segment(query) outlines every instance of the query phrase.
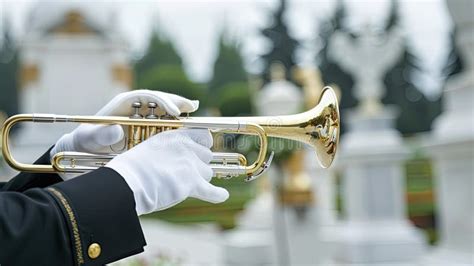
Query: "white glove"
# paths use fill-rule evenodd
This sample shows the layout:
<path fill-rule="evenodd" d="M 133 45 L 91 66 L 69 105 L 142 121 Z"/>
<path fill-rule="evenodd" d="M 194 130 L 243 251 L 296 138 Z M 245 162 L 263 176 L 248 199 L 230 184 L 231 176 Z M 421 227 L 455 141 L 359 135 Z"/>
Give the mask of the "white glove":
<path fill-rule="evenodd" d="M 140 215 L 169 208 L 181 202 L 189 196 L 213 203 L 221 203 L 229 197 L 228 191 L 222 188 L 214 186 L 208 182 L 212 179 L 213 172 L 209 164 L 212 158 L 212 153 L 209 149 L 212 145 L 212 137 L 207 129 L 178 129 L 158 134 L 143 142 L 128 151 L 117 156 L 106 165 L 120 174 L 125 180 L 133 192 L 135 200 L 137 214 Z"/>
<path fill-rule="evenodd" d="M 180 96 L 163 92 L 146 90 L 136 90 L 119 94 L 115 97 L 96 114 L 99 116 L 126 116 L 130 115 L 132 111 L 131 106 L 133 102 L 142 102 L 145 109 L 147 102 L 156 102 L 158 106 L 157 114 L 165 112 L 174 116 L 179 116 L 181 112 L 186 113 L 197 111 L 200 102 L 186 99 Z M 114 125 L 108 126 L 104 125 L 82 124 L 70 133 L 63 135 L 58 141 L 50 152 L 51 159 L 56 153 L 64 151 L 72 151 L 94 153 L 116 153 L 112 150 L 111 146 L 123 140 L 124 134 L 122 127 L 118 125 Z M 71 179 L 79 174 L 60 174 L 64 180 Z"/>

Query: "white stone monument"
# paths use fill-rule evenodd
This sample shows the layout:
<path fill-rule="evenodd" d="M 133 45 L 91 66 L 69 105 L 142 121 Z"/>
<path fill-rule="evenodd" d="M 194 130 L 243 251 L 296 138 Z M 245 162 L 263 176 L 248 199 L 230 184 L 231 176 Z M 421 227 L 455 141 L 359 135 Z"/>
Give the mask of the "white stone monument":
<path fill-rule="evenodd" d="M 401 54 L 403 46 L 402 44 L 403 38 L 398 30 L 394 30 L 389 34 L 378 34 L 371 26 L 366 25 L 356 40 L 352 40 L 348 34 L 341 32 L 336 32 L 333 37 L 329 51 L 329 56 L 339 63 L 343 69 L 351 73 L 354 79 L 354 94 L 359 102 L 359 109 L 366 114 L 376 114 L 382 110 L 381 100 L 385 92 L 383 81 L 383 77 L 388 70 L 394 65 Z"/>
<path fill-rule="evenodd" d="M 129 65 L 128 50 L 126 43 L 117 33 L 112 13 L 106 14 L 94 14 L 99 10 L 93 5 L 84 5 L 77 2 L 71 3 L 53 2 L 55 3 L 40 3 L 33 9 L 28 21 L 30 25 L 20 48 L 20 62 L 21 88 L 19 93 L 20 105 L 20 113 L 44 113 L 88 115 L 92 115 L 117 94 L 130 89 L 132 76 Z M 14 137 L 14 145 L 13 150 L 16 158 L 24 162 L 30 162 L 37 158 L 63 134 L 71 130 L 76 125 L 35 125 L 31 123 L 24 125 Z M 96 20 L 99 16 L 103 20 Z"/>
<path fill-rule="evenodd" d="M 436 193 L 437 221 L 439 231 L 439 241 L 436 247 L 429 255 L 422 259 L 421 264 L 426 265 L 474 265 L 474 130 L 474 18 L 473 14 L 474 2 L 470 0 L 446 1 L 456 28 L 456 43 L 461 53 L 464 68 L 462 72 L 449 79 L 445 87 L 444 95 L 445 111 L 435 122 L 431 140 L 427 150 L 432 156 L 434 160 Z"/>
<path fill-rule="evenodd" d="M 331 56 L 347 71 L 354 75 L 355 82 L 355 93 L 360 103 L 359 108 L 348 113 L 346 123 L 349 131 L 341 138 L 339 161 L 343 176 L 343 202 L 345 219 L 327 237 L 328 244 L 334 245 L 336 257 L 334 259 L 336 264 L 348 264 L 371 265 L 412 263 L 422 254 L 425 241 L 422 234 L 406 218 L 405 185 L 403 163 L 408 154 L 400 134 L 394 127 L 395 111 L 383 106 L 380 101 L 385 91 L 382 80 L 386 70 L 394 64 L 401 53 L 401 34 L 394 32 L 385 36 L 377 36 L 367 27 L 359 39 L 354 42 L 342 32 L 337 34 L 330 49 Z"/>
<path fill-rule="evenodd" d="M 273 189 L 264 191 L 258 195 L 256 199 L 249 204 L 242 215 L 237 229 L 228 236 L 228 241 L 226 245 L 226 262 L 233 265 L 312 265 L 319 262 L 323 258 L 324 249 L 319 245 L 318 236 L 319 219 L 317 202 L 307 208 L 303 217 L 292 207 L 283 205 L 278 201 L 280 192 L 275 189 L 276 184 L 281 184 L 284 180 L 288 180 L 291 174 L 272 166 L 266 174 L 272 184 Z M 294 85 L 285 79 L 284 67 L 279 64 L 272 64 L 272 81 L 261 89 L 258 95 L 256 104 L 258 115 L 282 115 L 298 113 L 302 111 L 303 103 L 303 93 Z M 312 191 L 316 190 L 314 182 L 310 182 Z M 315 155 L 311 164 L 317 164 Z M 303 173 L 307 179 L 311 177 Z M 279 121 L 273 121 L 276 125 Z"/>
<path fill-rule="evenodd" d="M 279 265 L 305 265 L 318 263 L 323 251 L 320 247 L 318 239 L 319 215 L 317 202 L 312 202 L 302 210 L 301 207 L 291 206 L 282 196 L 283 191 L 279 191 L 279 188 L 285 189 L 294 186 L 309 189 L 312 193 L 316 192 L 315 184 L 303 167 L 294 164 L 294 161 L 282 169 L 274 168 L 271 176 L 269 175 L 273 190 L 273 197 L 276 199 L 273 211 L 274 229 L 276 244 L 277 257 Z M 304 99 L 302 91 L 285 79 L 285 70 L 283 65 L 274 63 L 272 66 L 272 81 L 260 91 L 258 98 L 262 102 L 257 105 L 260 113 L 263 115 L 284 115 L 300 113 L 304 107 Z M 292 193 L 304 193 L 303 191 L 297 192 L 290 192 L 283 197 L 291 198 Z M 297 155 L 296 161 L 300 157 L 304 158 L 304 153 Z M 317 164 L 316 159 L 312 164 Z M 273 104 L 265 104 L 270 102 Z"/>

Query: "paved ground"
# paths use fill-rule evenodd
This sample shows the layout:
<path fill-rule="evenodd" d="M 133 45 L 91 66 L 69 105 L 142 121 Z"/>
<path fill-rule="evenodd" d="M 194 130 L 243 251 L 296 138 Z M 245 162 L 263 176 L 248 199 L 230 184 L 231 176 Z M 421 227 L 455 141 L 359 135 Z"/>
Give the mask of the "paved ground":
<path fill-rule="evenodd" d="M 150 265 L 188 265 L 193 266 L 206 265 L 223 265 L 221 238 L 222 238 L 217 228 L 211 225 L 200 225 L 184 226 L 176 225 L 161 221 L 146 219 L 142 219 L 141 222 L 145 235 L 146 240 L 148 245 L 145 248 L 145 252 L 131 258 L 125 259 L 113 264 L 117 266 L 128 265 L 138 265 L 133 262 L 144 260 L 148 262 L 154 262 Z M 161 264 L 155 262 L 166 262 Z"/>

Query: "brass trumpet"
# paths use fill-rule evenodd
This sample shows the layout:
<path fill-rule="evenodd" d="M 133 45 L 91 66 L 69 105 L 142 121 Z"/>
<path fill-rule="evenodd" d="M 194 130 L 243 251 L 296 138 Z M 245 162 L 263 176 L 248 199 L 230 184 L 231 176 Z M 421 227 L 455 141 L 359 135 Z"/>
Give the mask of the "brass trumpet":
<path fill-rule="evenodd" d="M 51 160 L 51 165 L 41 165 L 27 164 L 16 161 L 10 153 L 9 135 L 12 127 L 16 124 L 22 122 L 47 123 L 83 123 L 127 126 L 128 135 L 126 140 L 128 149 L 159 132 L 180 128 L 201 128 L 208 129 L 214 133 L 220 132 L 256 135 L 261 143 L 257 158 L 252 164 L 248 165 L 246 157 L 238 153 L 220 153 L 214 152 L 211 166 L 216 177 L 229 178 L 245 174 L 247 181 L 253 180 L 262 174 L 270 166 L 273 152 L 266 161 L 268 145 L 267 136 L 299 141 L 310 145 L 315 149 L 320 165 L 325 168 L 330 166 L 335 156 L 339 140 L 340 124 L 340 119 L 337 99 L 332 88 L 326 86 L 322 93 L 318 104 L 310 110 L 299 114 L 282 116 L 240 117 L 181 117 L 177 118 L 168 116 L 159 117 L 154 114 L 155 103 L 147 103 L 150 113 L 144 117 L 139 112 L 141 103 L 134 103 L 135 113 L 131 117 L 109 116 L 84 116 L 40 114 L 19 114 L 11 117 L 5 121 L 2 131 L 2 153 L 7 163 L 13 168 L 19 171 L 42 173 L 81 173 L 93 170 L 104 165 L 117 154 L 94 154 L 78 152 L 61 152 L 53 156 Z"/>

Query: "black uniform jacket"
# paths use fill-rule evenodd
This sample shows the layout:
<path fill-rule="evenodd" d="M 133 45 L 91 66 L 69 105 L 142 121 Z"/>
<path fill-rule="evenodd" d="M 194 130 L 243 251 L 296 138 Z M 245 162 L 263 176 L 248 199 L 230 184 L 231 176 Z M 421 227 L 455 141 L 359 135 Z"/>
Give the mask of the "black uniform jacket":
<path fill-rule="evenodd" d="M 95 171 L 85 174 L 68 181 L 63 181 L 57 174 L 37 174 L 21 173 L 6 183 L 0 183 L 0 266 L 31 265 L 63 266 L 70 265 L 103 265 L 143 251 L 146 244 L 136 212 L 133 194 L 124 179 L 112 169 L 106 168 L 101 168 Z M 49 164 L 49 151 L 35 163 L 40 164 Z"/>

